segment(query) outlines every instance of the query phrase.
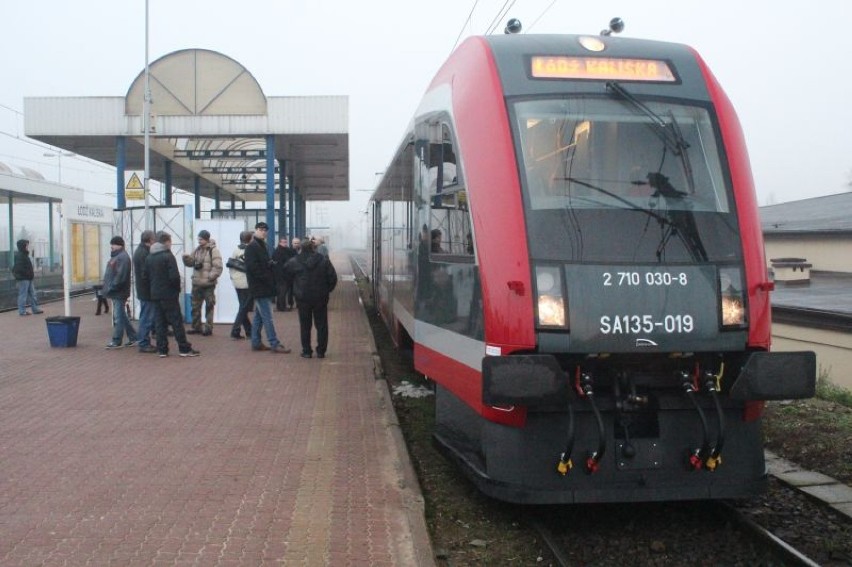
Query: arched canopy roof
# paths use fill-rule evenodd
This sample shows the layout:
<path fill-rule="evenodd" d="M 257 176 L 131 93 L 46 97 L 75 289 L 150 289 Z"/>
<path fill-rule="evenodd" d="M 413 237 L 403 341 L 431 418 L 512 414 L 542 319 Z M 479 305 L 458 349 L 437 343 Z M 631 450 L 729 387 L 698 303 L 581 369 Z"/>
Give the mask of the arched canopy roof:
<path fill-rule="evenodd" d="M 267 111 L 266 97 L 257 81 L 247 69 L 234 60 L 218 52 L 200 49 L 188 49 L 175 52 L 161 58 L 149 65 L 149 79 L 152 100 L 156 102 L 155 113 L 159 115 L 184 116 L 265 115 Z M 129 115 L 141 115 L 142 111 L 145 83 L 144 69 L 132 83 L 125 98 L 125 112 Z"/>
<path fill-rule="evenodd" d="M 201 49 L 185 49 L 168 54 L 149 65 L 149 80 L 151 96 L 150 177 L 164 182 L 166 162 L 171 162 L 172 185 L 191 191 L 198 176 L 201 195 L 211 197 L 218 191 L 223 198 L 231 194 L 242 200 L 264 200 L 266 196 L 266 136 L 274 137 L 277 187 L 282 163 L 291 185 L 307 200 L 348 200 L 348 98 L 338 96 L 300 97 L 266 97 L 254 76 L 238 62 L 218 52 Z M 117 165 L 116 138 L 126 137 L 126 170 L 144 170 L 144 143 L 142 113 L 145 87 L 144 69 L 132 83 L 124 97 L 25 98 L 25 132 L 28 136 L 72 152 L 112 165 Z"/>

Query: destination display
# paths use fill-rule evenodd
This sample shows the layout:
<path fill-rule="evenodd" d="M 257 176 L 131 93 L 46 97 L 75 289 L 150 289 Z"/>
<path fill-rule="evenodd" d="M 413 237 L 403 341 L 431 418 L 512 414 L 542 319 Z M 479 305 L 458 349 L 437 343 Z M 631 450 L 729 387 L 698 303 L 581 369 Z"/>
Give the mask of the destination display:
<path fill-rule="evenodd" d="M 594 57 L 546 56 L 531 56 L 531 74 L 532 78 L 557 79 L 586 79 L 661 82 L 676 82 L 677 78 L 666 61 L 656 60 Z"/>

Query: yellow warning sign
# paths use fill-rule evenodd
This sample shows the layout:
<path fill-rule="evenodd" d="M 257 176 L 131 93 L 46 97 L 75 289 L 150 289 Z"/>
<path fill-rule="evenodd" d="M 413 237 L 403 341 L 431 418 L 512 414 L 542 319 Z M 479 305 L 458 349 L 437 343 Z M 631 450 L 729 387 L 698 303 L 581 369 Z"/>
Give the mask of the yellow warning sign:
<path fill-rule="evenodd" d="M 144 200 L 144 187 L 138 175 L 134 172 L 131 176 L 125 188 L 125 198 L 135 200 Z"/>

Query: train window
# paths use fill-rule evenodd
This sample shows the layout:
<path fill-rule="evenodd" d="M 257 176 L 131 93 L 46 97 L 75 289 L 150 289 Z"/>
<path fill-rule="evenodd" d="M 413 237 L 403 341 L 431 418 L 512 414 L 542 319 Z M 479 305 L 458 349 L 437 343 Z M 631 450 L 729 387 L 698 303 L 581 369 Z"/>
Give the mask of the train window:
<path fill-rule="evenodd" d="M 468 197 L 460 165 L 457 159 L 456 146 L 452 130 L 448 122 L 443 120 L 434 120 L 418 128 L 420 137 L 428 137 L 420 146 L 419 156 L 421 161 L 421 186 L 425 197 L 424 201 L 429 203 L 429 222 L 430 256 L 434 261 L 447 262 L 473 262 L 474 250 L 473 232 L 468 203 Z"/>
<path fill-rule="evenodd" d="M 430 136 L 429 147 L 428 165 L 429 191 L 432 196 L 440 195 L 446 192 L 458 191 L 460 184 L 460 172 L 457 164 L 457 160 L 450 128 L 446 123 L 439 123 L 434 125 L 432 129 L 434 133 Z"/>
<path fill-rule="evenodd" d="M 730 203 L 710 115 L 705 108 L 651 101 L 644 103 L 651 113 L 644 113 L 613 99 L 574 98 L 555 100 L 529 100 L 514 104 L 517 137 L 521 148 L 525 186 L 532 209 L 590 208 L 594 209 L 631 208 L 723 212 L 730 212 Z"/>

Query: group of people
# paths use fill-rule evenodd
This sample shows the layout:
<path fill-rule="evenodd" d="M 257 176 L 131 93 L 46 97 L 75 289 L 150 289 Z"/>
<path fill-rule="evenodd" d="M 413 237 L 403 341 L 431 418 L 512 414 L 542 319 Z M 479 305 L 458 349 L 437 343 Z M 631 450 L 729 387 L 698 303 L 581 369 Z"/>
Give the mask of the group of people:
<path fill-rule="evenodd" d="M 337 284 L 337 274 L 322 243 L 324 254 L 317 250 L 316 239 L 302 241 L 295 237 L 290 248 L 285 239 L 281 239 L 275 251 L 270 255 L 266 242 L 269 226 L 264 222 L 257 222 L 254 233 L 247 231 L 240 234 L 240 244 L 232 254 L 229 263 L 230 274 L 239 299 L 239 309 L 231 331 L 231 338 L 242 339 L 240 329 L 244 329 L 254 351 L 291 352 L 278 339 L 272 316 L 272 301 L 276 300 L 276 306 L 280 311 L 291 310 L 294 302 L 299 313 L 301 352 L 302 358 L 312 358 L 314 352 L 311 341 L 312 327 L 316 328 L 317 341 L 315 353 L 318 358 L 324 358 L 328 347 L 328 330 L 327 307 L 329 296 Z M 249 315 L 253 303 L 254 317 L 251 321 Z M 265 333 L 268 345 L 262 341 Z"/>
<path fill-rule="evenodd" d="M 106 349 L 137 346 L 140 352 L 158 353 L 161 358 L 169 357 L 169 326 L 177 344 L 180 357 L 196 357 L 201 353 L 188 342 L 180 308 L 181 277 L 175 257 L 171 252 L 172 239 L 169 233 L 162 231 L 156 234 L 150 230 L 144 230 L 141 236 L 141 242 L 131 258 L 125 249 L 125 242 L 119 235 L 110 240 L 111 256 L 106 268 L 103 281 L 103 295 L 112 302 L 113 325 L 112 338 Z M 137 332 L 130 320 L 124 306 L 130 295 L 132 270 L 136 273 L 136 292 L 140 305 L 139 328 Z M 152 334 L 155 338 L 156 346 L 151 344 Z M 126 334 L 127 342 L 121 343 Z"/>
<path fill-rule="evenodd" d="M 291 352 L 277 337 L 272 316 L 272 301 L 282 311 L 292 309 L 295 302 L 299 315 L 302 358 L 312 358 L 311 333 L 314 326 L 317 334 L 316 356 L 324 359 L 328 345 L 327 306 L 330 294 L 337 284 L 337 274 L 327 255 L 327 249 L 321 239 L 301 240 L 294 237 L 291 248 L 283 238 L 271 256 L 266 243 L 268 224 L 259 221 L 253 231 L 242 231 L 238 246 L 224 265 L 221 253 L 207 230 L 198 232 L 198 245 L 193 252 L 182 256 L 183 265 L 193 268 L 191 299 L 191 324 L 189 330 L 184 328 L 180 310 L 181 281 L 177 261 L 171 251 L 171 236 L 165 232 L 144 231 L 131 260 L 120 235 L 111 239 L 111 256 L 104 275 L 102 294 L 112 302 L 113 332 L 108 350 L 137 345 L 140 352 L 157 353 L 163 358 L 169 355 L 169 326 L 177 342 L 180 356 L 193 357 L 200 354 L 187 339 L 188 334 L 212 335 L 215 302 L 215 289 L 219 278 L 227 265 L 239 302 L 239 308 L 231 330 L 232 339 L 250 338 L 252 350 L 286 354 Z M 136 294 L 140 304 L 138 333 L 123 307 L 130 295 L 131 272 L 136 272 Z M 151 344 L 153 334 L 157 345 Z M 254 310 L 253 320 L 248 314 Z"/>

